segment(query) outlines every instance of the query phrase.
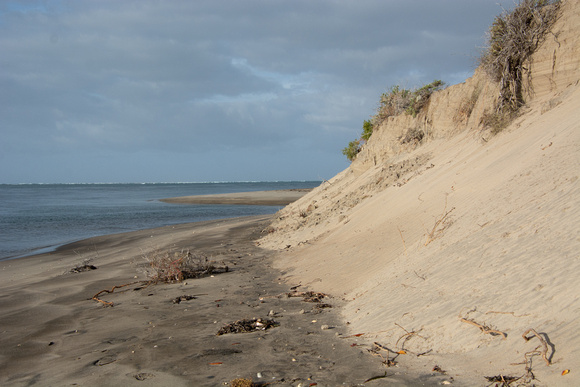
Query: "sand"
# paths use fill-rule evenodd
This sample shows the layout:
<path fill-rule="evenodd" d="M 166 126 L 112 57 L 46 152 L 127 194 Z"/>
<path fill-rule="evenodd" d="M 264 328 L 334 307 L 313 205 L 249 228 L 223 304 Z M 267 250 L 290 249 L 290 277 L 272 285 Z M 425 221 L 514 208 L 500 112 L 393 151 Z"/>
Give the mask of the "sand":
<path fill-rule="evenodd" d="M 339 311 L 344 302 L 339 295 L 323 299 L 333 308 L 320 308 L 297 297 L 287 297 L 285 293 L 302 290 L 299 280 L 290 284 L 281 280 L 283 273 L 272 268 L 272 252 L 256 247 L 254 242 L 270 222 L 269 215 L 172 226 L 93 238 L 64 246 L 52 253 L 0 262 L 0 385 L 8 386 L 52 385 L 117 386 L 218 386 L 237 378 L 251 378 L 257 383 L 286 386 L 309 385 L 316 383 L 320 386 L 357 385 L 386 371 L 379 357 L 369 354 L 356 337 L 346 337 L 346 323 L 340 319 Z M 178 251 L 189 249 L 229 268 L 227 273 L 170 284 L 143 285 L 136 283 L 100 297 L 115 304 L 112 308 L 91 299 L 98 291 L 146 279 L 147 259 L 156 251 Z M 217 336 L 218 329 L 237 320 L 255 318 L 272 319 L 280 325 L 269 330 Z M 396 385 L 407 385 L 413 381 L 424 381 L 417 375 L 410 377 L 402 368 L 396 372 L 389 370 L 389 380 Z M 79 273 L 69 271 L 87 262 L 98 269 Z M 171 300 L 184 295 L 196 297 L 176 304 Z M 435 383 L 445 378 L 426 377 L 425 381 Z M 367 384 L 379 385 L 381 378 Z"/>
<path fill-rule="evenodd" d="M 242 205 L 284 206 L 293 202 L 302 197 L 312 189 L 289 189 L 287 190 L 279 190 L 261 191 L 221 194 L 207 195 L 199 195 L 178 197 L 162 199 L 160 201 L 176 204 L 219 204 Z"/>
<path fill-rule="evenodd" d="M 580 2 L 563 1 L 562 15 L 532 61 L 532 89 L 519 118 L 495 137 L 481 125 L 482 114 L 491 108 L 498 92 L 481 70 L 463 84 L 455 85 L 433 96 L 426 112 L 415 117 L 406 115 L 390 118 L 376 130 L 350 167 L 278 213 L 268 232 L 259 242 L 262 247 L 279 251 L 274 266 L 286 272 L 286 281 L 299 281 L 320 291 L 342 295 L 348 302 L 342 310 L 343 321 L 348 321 L 349 334 L 361 334 L 361 344 L 371 347 L 374 341 L 409 354 L 398 358 L 399 363 L 420 373 L 433 373 L 436 366 L 444 370 L 457 386 L 489 385 L 487 378 L 502 375 L 521 379 L 511 385 L 580 386 L 580 144 Z M 410 128 L 422 128 L 427 139 L 419 144 L 403 144 L 397 139 Z M 459 116 L 463 102 L 477 89 L 481 94 L 469 118 Z M 541 339 L 530 334 L 533 328 Z"/>
<path fill-rule="evenodd" d="M 426 114 L 394 116 L 378 128 L 350 167 L 272 216 L 184 225 L 97 238 L 66 246 L 55 253 L 0 263 L 0 384 L 5 385 L 221 385 L 237 377 L 250 377 L 264 385 L 427 385 L 484 386 L 502 382 L 505 377 L 521 378 L 511 385 L 580 386 L 580 143 L 580 0 L 562 1 L 562 16 L 533 59 L 528 103 L 515 121 L 496 137 L 481 127 L 481 118 L 497 96 L 497 89 L 482 72 L 431 97 Z M 157 285 L 105 295 L 116 306 L 108 308 L 90 299 L 98 291 L 146 277 L 141 272 L 148 251 L 184 248 L 203 252 L 232 269 L 227 273 L 183 283 Z M 267 318 L 269 313 L 281 325 L 265 332 L 215 336 L 223 325 L 240 319 Z M 299 289 L 328 293 L 333 307 L 316 314 L 312 304 L 281 296 L 300 284 Z M 398 138 L 410 128 L 422 129 L 427 133 L 422 144 L 401 144 Z M 63 274 L 88 256 L 99 269 L 75 274 Z M 481 93 L 471 112 L 461 116 L 463 103 L 475 90 Z M 170 300 L 186 293 L 199 296 L 175 305 Z M 377 343 L 388 349 L 375 356 L 369 352 Z"/>

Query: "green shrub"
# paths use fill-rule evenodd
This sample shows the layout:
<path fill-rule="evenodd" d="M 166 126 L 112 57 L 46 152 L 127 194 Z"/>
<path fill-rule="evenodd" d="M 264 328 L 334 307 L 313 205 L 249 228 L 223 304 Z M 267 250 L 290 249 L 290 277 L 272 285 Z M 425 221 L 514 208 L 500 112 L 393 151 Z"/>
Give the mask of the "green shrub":
<path fill-rule="evenodd" d="M 342 150 L 342 153 L 346 156 L 349 161 L 353 161 L 356 157 L 357 155 L 360 151 L 360 140 L 354 140 L 350 142 L 349 142 L 348 146 Z"/>
<path fill-rule="evenodd" d="M 390 92 L 381 94 L 380 105 L 377 110 L 377 114 L 369 120 L 365 120 L 363 124 L 363 130 L 360 139 L 351 141 L 347 147 L 343 149 L 342 153 L 351 161 L 355 159 L 361 148 L 361 143 L 369 140 L 373 132 L 374 128 L 389 117 L 399 115 L 405 113 L 415 116 L 426 106 L 429 99 L 433 92 L 441 89 L 446 84 L 440 80 L 436 80 L 416 90 L 411 90 L 403 88 L 397 85 L 390 88 Z"/>
<path fill-rule="evenodd" d="M 373 121 L 380 123 L 387 119 L 389 117 L 398 115 L 404 112 L 408 106 L 412 95 L 412 90 L 401 88 L 397 85 L 390 88 L 390 92 L 382 94 L 379 103 L 379 107 L 377 110 L 377 114 L 373 117 Z"/>
<path fill-rule="evenodd" d="M 405 110 L 406 112 L 414 117 L 420 112 L 423 107 L 425 107 L 432 93 L 440 89 L 446 84 L 440 80 L 436 80 L 429 84 L 428 84 L 413 92 L 409 101 L 409 103 Z"/>
<path fill-rule="evenodd" d="M 432 93 L 443 88 L 445 83 L 440 80 L 436 80 L 416 90 L 411 90 L 403 88 L 397 85 L 392 87 L 389 93 L 383 93 L 380 99 L 380 105 L 377 110 L 377 114 L 373 117 L 373 123 L 379 124 L 389 117 L 399 115 L 404 112 L 416 116 L 426 105 Z"/>
<path fill-rule="evenodd" d="M 368 141 L 371 136 L 373 132 L 373 125 L 370 120 L 365 120 L 363 124 L 363 131 L 361 135 L 361 139 L 365 141 Z"/>

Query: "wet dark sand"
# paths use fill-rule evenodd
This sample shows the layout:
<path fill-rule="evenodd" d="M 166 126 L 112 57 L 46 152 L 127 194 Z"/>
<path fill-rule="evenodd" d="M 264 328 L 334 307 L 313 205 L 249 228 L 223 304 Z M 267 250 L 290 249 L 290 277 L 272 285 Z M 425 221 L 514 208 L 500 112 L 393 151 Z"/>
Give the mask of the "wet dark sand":
<path fill-rule="evenodd" d="M 356 337 L 345 338 L 346 324 L 340 320 L 340 307 L 344 301 L 337 297 L 323 299 L 334 308 L 320 308 L 299 298 L 285 296 L 297 284 L 284 282 L 284 274 L 271 268 L 275 255 L 256 246 L 254 241 L 269 224 L 269 215 L 180 225 L 93 238 L 64 246 L 52 253 L 0 262 L 0 386 L 54 385 L 163 386 L 220 386 L 236 378 L 250 378 L 261 385 L 310 386 L 360 385 L 368 379 L 388 372 L 388 378 L 373 380 L 364 385 L 396 385 L 404 380 L 402 370 L 395 368 L 386 369 L 379 357 L 369 354 L 365 346 L 359 345 Z M 158 284 L 145 287 L 138 283 L 102 295 L 103 300 L 115 302 L 113 307 L 106 307 L 90 298 L 99 291 L 147 278 L 143 270 L 152 251 L 179 251 L 183 249 L 204 254 L 219 265 L 228 265 L 230 272 L 171 284 Z M 280 325 L 269 330 L 216 336 L 220 328 L 237 320 L 254 318 L 273 319 Z M 97 270 L 71 274 L 69 270 L 88 259 Z M 176 304 L 171 300 L 182 295 L 193 295 L 197 298 Z"/>

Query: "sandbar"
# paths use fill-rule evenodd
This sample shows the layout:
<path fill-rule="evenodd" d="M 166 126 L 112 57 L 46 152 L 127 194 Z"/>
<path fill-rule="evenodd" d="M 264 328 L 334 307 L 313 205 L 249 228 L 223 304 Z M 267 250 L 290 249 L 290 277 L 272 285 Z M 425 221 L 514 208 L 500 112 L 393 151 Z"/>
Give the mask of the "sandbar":
<path fill-rule="evenodd" d="M 186 196 L 160 199 L 163 202 L 177 204 L 217 204 L 240 205 L 284 206 L 299 199 L 312 189 L 289 189 L 287 190 L 275 190 L 247 192 L 219 194 Z"/>

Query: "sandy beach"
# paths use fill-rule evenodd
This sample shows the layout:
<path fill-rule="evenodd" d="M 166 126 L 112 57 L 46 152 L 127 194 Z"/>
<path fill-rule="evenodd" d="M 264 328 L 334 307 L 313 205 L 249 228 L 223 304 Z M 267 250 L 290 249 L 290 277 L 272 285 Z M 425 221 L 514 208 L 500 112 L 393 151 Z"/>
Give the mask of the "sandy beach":
<path fill-rule="evenodd" d="M 480 69 L 464 82 L 434 93 L 419 115 L 401 114 L 382 121 L 349 167 L 311 191 L 272 191 L 163 199 L 171 203 L 187 203 L 287 205 L 276 214 L 178 225 L 93 238 L 64 246 L 51 253 L 0 262 L 0 385 L 171 386 L 224 386 L 239 378 L 253 379 L 254 385 L 309 386 L 383 386 L 412 385 L 497 386 L 580 386 L 580 284 L 580 156 L 580 33 L 580 0 L 563 1 L 550 38 L 542 42 L 531 60 L 526 103 L 508 126 L 496 133 L 484 124 L 500 93 L 498 84 Z M 175 271 L 175 263 L 192 258 L 204 268 L 214 267 L 214 273 L 181 281 L 151 282 L 155 275 L 180 279 L 184 271 Z M 177 258 L 167 261 L 166 271 L 151 272 L 152 263 L 165 254 Z M 419 129 L 424 134 L 409 144 L 406 136 Z"/>
<path fill-rule="evenodd" d="M 386 370 L 379 357 L 369 354 L 357 337 L 347 337 L 345 322 L 341 321 L 339 311 L 344 303 L 339 294 L 326 296 L 322 303 L 333 306 L 326 308 L 298 297 L 288 297 L 286 293 L 306 291 L 299 282 L 287 283 L 283 272 L 273 269 L 272 253 L 255 246 L 254 242 L 271 221 L 269 215 L 180 225 L 93 238 L 64 246 L 52 253 L 0 262 L 0 327 L 0 384 L 7 386 L 53 385 L 161 386 L 172 385 L 219 386 L 238 378 L 252 379 L 257 385 L 308 386 L 358 385 L 376 376 L 384 376 Z M 144 270 L 149 266 L 146 258 L 159 251 L 179 252 L 185 249 L 205 255 L 218 266 L 228 265 L 228 272 L 181 282 L 144 285 L 148 279 Z M 272 319 L 279 325 L 264 331 L 215 335 L 224 326 L 240 319 Z M 388 370 L 389 385 L 407 385 L 409 378 L 403 369 Z M 101 295 L 102 300 L 115 304 L 111 307 L 91 299 L 99 291 L 130 283 L 132 284 Z M 75 267 L 93 265 L 95 270 L 71 272 Z M 380 386 L 380 378 L 367 384 Z"/>

